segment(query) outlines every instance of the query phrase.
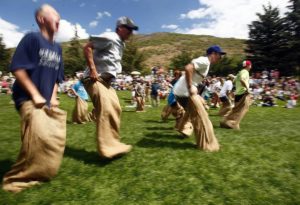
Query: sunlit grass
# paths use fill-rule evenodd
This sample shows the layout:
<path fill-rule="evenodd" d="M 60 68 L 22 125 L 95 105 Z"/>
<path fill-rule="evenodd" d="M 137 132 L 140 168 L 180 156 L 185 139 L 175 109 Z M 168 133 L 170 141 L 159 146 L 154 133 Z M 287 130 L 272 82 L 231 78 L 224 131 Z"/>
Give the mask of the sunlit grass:
<path fill-rule="evenodd" d="M 163 105 L 159 108 L 153 108 L 147 107 L 146 113 L 137 113 L 131 108 L 125 107 L 130 99 L 130 92 L 119 92 L 119 96 L 123 108 L 121 130 L 122 141 L 134 146 L 133 151 L 127 155 L 111 161 L 99 159 L 96 149 L 95 138 L 95 125 L 91 123 L 81 125 L 67 124 L 67 144 L 62 165 L 58 174 L 52 181 L 17 194 L 13 194 L 0 191 L 0 204 L 125 204 L 264 204 L 300 204 L 300 133 L 300 108 L 292 109 L 286 109 L 279 106 L 274 108 L 252 107 L 241 124 L 241 131 L 228 130 L 219 128 L 219 118 L 215 109 L 209 111 L 215 130 L 216 135 L 221 145 L 221 151 L 216 153 L 208 153 L 195 149 L 193 138 L 181 140 L 173 129 L 175 119 L 171 118 L 167 123 L 160 122 L 160 112 Z M 20 147 L 19 117 L 13 106 L 9 104 L 10 98 L 4 95 L 0 95 L 0 174 L 1 178 L 15 161 Z M 68 111 L 69 120 L 75 100 L 61 94 L 61 107 Z"/>

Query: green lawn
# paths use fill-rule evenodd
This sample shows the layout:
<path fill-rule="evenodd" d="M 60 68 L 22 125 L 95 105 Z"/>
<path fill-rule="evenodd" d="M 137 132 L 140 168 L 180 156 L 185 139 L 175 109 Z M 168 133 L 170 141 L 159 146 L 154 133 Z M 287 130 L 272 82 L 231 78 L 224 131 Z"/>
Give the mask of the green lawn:
<path fill-rule="evenodd" d="M 181 204 L 185 205 L 196 204 L 252 204 L 272 205 L 293 204 L 300 204 L 300 108 L 292 109 L 285 109 L 280 106 L 274 108 L 252 107 L 241 124 L 241 131 L 228 130 L 219 128 L 219 118 L 216 114 L 218 110 L 209 110 L 210 117 L 214 125 L 216 135 L 221 145 L 221 150 L 216 153 L 208 153 L 194 148 L 194 138 L 181 140 L 173 129 L 174 122 L 172 118 L 166 123 L 160 122 L 160 112 L 163 105 L 159 108 L 147 108 L 146 113 L 135 113 L 132 108 L 126 108 L 130 97 L 130 92 L 120 92 L 119 95 L 123 109 L 121 129 L 122 141 L 134 146 L 133 151 L 127 155 L 121 158 L 110 161 L 100 159 L 97 154 L 95 140 L 95 125 L 91 123 L 83 125 L 67 124 L 67 143 L 63 161 L 58 175 L 51 181 L 16 194 L 7 193 L 0 189 L 0 204 L 39 204 L 101 204 L 105 205 L 116 204 Z M 15 161 L 20 147 L 19 117 L 13 106 L 9 104 L 10 98 L 4 95 L 0 95 L 0 178 L 4 175 Z M 62 94 L 61 99 L 61 107 L 69 112 L 69 118 L 75 101 Z"/>

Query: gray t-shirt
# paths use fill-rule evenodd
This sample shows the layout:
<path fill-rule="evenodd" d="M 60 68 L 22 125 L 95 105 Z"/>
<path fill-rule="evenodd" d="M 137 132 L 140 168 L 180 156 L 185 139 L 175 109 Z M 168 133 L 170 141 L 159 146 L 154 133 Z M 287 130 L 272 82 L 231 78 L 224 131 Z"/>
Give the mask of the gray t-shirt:
<path fill-rule="evenodd" d="M 123 51 L 125 47 L 125 43 L 121 40 L 118 34 L 114 32 L 106 32 L 98 36 L 93 36 L 90 38 L 90 42 L 92 42 L 93 46 L 93 57 L 97 72 L 101 75 L 103 73 L 109 73 L 114 76 L 116 77 L 117 73 L 121 73 L 122 71 L 121 61 L 122 59 Z M 84 73 L 84 77 L 88 77 L 90 73 L 90 69 L 88 68 L 87 67 Z"/>

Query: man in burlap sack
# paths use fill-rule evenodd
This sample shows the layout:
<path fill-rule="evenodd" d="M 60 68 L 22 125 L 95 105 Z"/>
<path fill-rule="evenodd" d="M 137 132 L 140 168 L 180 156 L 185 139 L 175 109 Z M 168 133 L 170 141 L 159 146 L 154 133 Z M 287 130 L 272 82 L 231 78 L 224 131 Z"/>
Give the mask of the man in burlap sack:
<path fill-rule="evenodd" d="M 178 114 L 178 110 L 180 106 L 176 101 L 173 91 L 173 88 L 176 83 L 181 76 L 181 71 L 177 70 L 175 70 L 174 73 L 174 77 L 172 81 L 171 81 L 169 85 L 170 89 L 170 92 L 167 98 L 167 103 L 164 107 L 161 113 L 161 117 L 162 121 L 167 121 L 168 118 L 171 113 L 177 120 L 180 116 Z"/>
<path fill-rule="evenodd" d="M 95 121 L 96 120 L 95 113 L 95 109 L 93 109 L 90 113 L 88 110 L 88 95 L 84 87 L 82 82 L 83 74 L 78 74 L 77 76 L 79 79 L 72 87 L 70 90 L 75 96 L 75 105 L 72 114 L 72 121 L 73 123 L 84 124 L 87 122 Z"/>
<path fill-rule="evenodd" d="M 193 59 L 191 63 L 185 66 L 185 75 L 182 76 L 174 86 L 174 93 L 177 100 L 185 110 L 185 113 L 180 122 L 177 128 L 178 132 L 184 135 L 188 136 L 192 134 L 193 130 L 195 134 L 196 140 L 197 148 L 202 149 L 206 151 L 219 151 L 219 144 L 217 139 L 214 133 L 213 126 L 209 118 L 204 106 L 204 100 L 198 93 L 197 85 L 202 82 L 207 75 L 211 64 L 218 62 L 221 58 L 222 55 L 226 54 L 219 46 L 215 45 L 208 48 L 206 52 L 207 56 L 202 56 L 198 58 Z"/>
<path fill-rule="evenodd" d="M 140 79 L 137 79 L 137 82 L 134 89 L 135 91 L 135 96 L 137 104 L 136 108 L 136 112 L 144 112 L 145 110 L 145 86 L 144 82 L 142 78 L 138 78 Z"/>
<path fill-rule="evenodd" d="M 232 100 L 233 98 L 233 81 L 235 77 L 234 75 L 230 74 L 229 74 L 226 79 L 226 80 L 223 85 L 220 92 L 220 100 L 222 103 L 220 109 L 218 113 L 221 117 L 227 116 L 230 112 L 232 110 L 233 104 Z"/>
<path fill-rule="evenodd" d="M 112 158 L 118 155 L 128 153 L 133 147 L 120 142 L 120 137 L 119 132 L 120 126 L 121 108 L 117 94 L 111 84 L 115 79 L 117 74 L 122 71 L 121 61 L 126 40 L 133 34 L 133 30 L 138 30 L 138 28 L 130 18 L 126 17 L 120 17 L 117 21 L 115 32 L 106 32 L 97 37 L 91 37 L 89 42 L 84 46 L 84 52 L 88 66 L 84 73 L 84 78 L 83 83 L 93 103 L 96 112 L 97 140 L 97 147 L 100 156 L 106 158 Z"/>
<path fill-rule="evenodd" d="M 235 84 L 236 88 L 235 97 L 234 103 L 235 103 L 234 107 L 230 113 L 221 120 L 220 125 L 222 128 L 226 128 L 239 130 L 240 128 L 240 123 L 243 118 L 247 112 L 248 112 L 251 101 L 249 93 L 249 72 L 252 67 L 252 62 L 248 60 L 244 60 L 246 61 L 243 61 L 243 68 L 238 74 L 235 79 Z"/>
<path fill-rule="evenodd" d="M 56 10 L 49 5 L 45 4 L 38 9 L 35 14 L 36 21 L 40 29 L 40 32 L 33 32 L 25 35 L 17 47 L 12 60 L 10 71 L 15 74 L 16 80 L 13 86 L 13 99 L 21 118 L 21 137 L 22 143 L 20 152 L 17 161 L 8 172 L 4 175 L 3 182 L 3 190 L 14 192 L 19 192 L 26 188 L 38 184 L 43 181 L 47 181 L 54 177 L 57 173 L 61 163 L 65 146 L 66 130 L 66 112 L 61 110 L 57 107 L 59 103 L 57 99 L 57 93 L 58 83 L 63 81 L 64 76 L 63 71 L 62 49 L 53 39 L 54 35 L 58 30 L 60 17 Z"/>

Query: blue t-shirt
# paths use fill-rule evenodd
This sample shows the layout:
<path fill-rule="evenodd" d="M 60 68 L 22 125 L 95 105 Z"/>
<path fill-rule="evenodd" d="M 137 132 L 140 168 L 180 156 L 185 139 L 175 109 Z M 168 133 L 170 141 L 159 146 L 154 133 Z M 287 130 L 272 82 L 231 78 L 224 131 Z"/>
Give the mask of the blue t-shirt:
<path fill-rule="evenodd" d="M 151 86 L 151 93 L 149 94 L 156 96 L 158 95 L 158 90 L 160 89 L 160 85 L 158 83 L 154 82 Z"/>
<path fill-rule="evenodd" d="M 77 94 L 78 94 L 80 98 L 84 100 L 88 100 L 88 95 L 81 81 L 79 80 L 78 82 L 73 85 L 73 88 Z"/>
<path fill-rule="evenodd" d="M 25 35 L 17 47 L 13 57 L 10 69 L 11 72 L 14 72 L 20 69 L 24 69 L 27 73 L 29 77 L 37 88 L 42 96 L 46 99 L 48 107 L 50 106 L 50 102 L 54 87 L 55 83 L 59 83 L 63 81 L 64 77 L 63 63 L 62 54 L 62 50 L 59 44 L 54 42 L 50 42 L 42 36 L 41 32 L 35 32 L 33 33 L 29 33 Z M 13 86 L 13 99 L 15 102 L 16 108 L 19 109 L 21 104 L 26 101 L 31 99 L 27 92 L 24 90 L 18 82 L 18 80 L 16 80 Z"/>

